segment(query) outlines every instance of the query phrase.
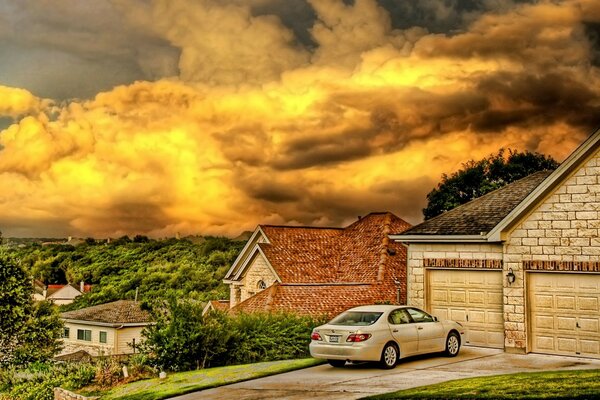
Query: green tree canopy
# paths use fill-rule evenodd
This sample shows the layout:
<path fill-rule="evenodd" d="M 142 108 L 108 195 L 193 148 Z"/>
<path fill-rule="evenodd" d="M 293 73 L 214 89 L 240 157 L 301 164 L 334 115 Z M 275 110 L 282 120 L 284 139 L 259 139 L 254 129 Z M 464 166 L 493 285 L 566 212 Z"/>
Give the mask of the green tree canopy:
<path fill-rule="evenodd" d="M 521 152 L 509 149 L 500 149 L 498 153 L 478 161 L 471 160 L 463 164 L 460 170 L 450 175 L 443 174 L 441 182 L 427 195 L 428 206 L 422 210 L 426 220 L 499 188 L 507 184 L 541 170 L 553 170 L 559 165 L 552 157 L 527 151 Z"/>

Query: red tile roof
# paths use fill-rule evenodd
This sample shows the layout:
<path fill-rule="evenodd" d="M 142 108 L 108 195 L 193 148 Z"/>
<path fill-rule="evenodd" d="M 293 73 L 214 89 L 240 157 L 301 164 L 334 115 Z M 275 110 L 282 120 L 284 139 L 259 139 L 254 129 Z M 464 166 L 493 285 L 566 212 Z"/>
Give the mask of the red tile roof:
<path fill-rule="evenodd" d="M 258 243 L 261 249 L 281 279 L 283 283 L 333 283 L 340 282 L 363 283 L 376 282 L 378 276 L 383 279 L 395 278 L 399 269 L 404 268 L 406 251 L 403 245 L 389 240 L 387 235 L 396 232 L 400 232 L 410 228 L 410 224 L 391 213 L 372 213 L 345 228 L 325 228 L 261 225 L 260 227 L 267 237 L 270 243 Z"/>
<path fill-rule="evenodd" d="M 270 242 L 258 244 L 282 281 L 253 296 L 234 307 L 233 311 L 262 311 L 276 310 L 295 311 L 302 314 L 324 314 L 331 316 L 353 306 L 378 302 L 396 302 L 397 288 L 400 288 L 402 304 L 406 301 L 406 247 L 389 239 L 387 235 L 408 229 L 411 225 L 393 214 L 387 213 L 372 213 L 345 228 L 322 228 L 261 225 L 261 229 Z"/>
<path fill-rule="evenodd" d="M 211 300 L 210 303 L 211 307 L 215 310 L 221 311 L 225 311 L 229 310 L 230 306 L 230 301 L 228 300 Z"/>
<path fill-rule="evenodd" d="M 386 284 L 283 284 L 276 283 L 232 308 L 232 312 L 254 312 L 287 311 L 303 315 L 323 316 L 330 318 L 349 308 L 361 305 L 380 303 L 395 303 L 396 292 L 394 287 Z"/>

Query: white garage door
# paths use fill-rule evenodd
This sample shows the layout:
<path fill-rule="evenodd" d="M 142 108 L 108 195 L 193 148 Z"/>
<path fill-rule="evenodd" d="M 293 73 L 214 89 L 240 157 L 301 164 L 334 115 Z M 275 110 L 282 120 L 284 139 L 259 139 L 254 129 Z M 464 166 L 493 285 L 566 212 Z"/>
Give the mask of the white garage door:
<path fill-rule="evenodd" d="M 532 351 L 543 353 L 586 356 L 600 359 L 600 275 L 596 274 L 558 273 L 528 273 L 531 344 Z"/>
<path fill-rule="evenodd" d="M 466 344 L 485 347 L 504 348 L 503 298 L 502 289 L 503 284 L 501 271 L 459 270 L 428 270 L 428 305 L 431 313 L 441 319 L 449 319 L 462 323 L 467 329 Z"/>

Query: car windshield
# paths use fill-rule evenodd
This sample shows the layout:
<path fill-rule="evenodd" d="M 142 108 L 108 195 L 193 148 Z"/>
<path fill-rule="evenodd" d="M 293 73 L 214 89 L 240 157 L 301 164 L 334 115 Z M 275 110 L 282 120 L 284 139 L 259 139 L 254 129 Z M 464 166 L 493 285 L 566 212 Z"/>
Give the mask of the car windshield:
<path fill-rule="evenodd" d="M 333 319 L 329 324 L 334 325 L 357 326 L 365 326 L 374 324 L 379 318 L 383 313 L 381 312 L 369 312 L 353 311 L 349 311 L 341 314 Z"/>

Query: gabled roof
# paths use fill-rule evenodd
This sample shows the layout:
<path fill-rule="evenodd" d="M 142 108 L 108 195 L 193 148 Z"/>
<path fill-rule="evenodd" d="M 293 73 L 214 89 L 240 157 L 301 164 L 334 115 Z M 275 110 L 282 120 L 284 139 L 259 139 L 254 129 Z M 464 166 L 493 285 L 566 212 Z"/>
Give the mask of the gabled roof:
<path fill-rule="evenodd" d="M 322 284 L 283 284 L 275 283 L 275 284 L 240 303 L 231 309 L 231 312 L 281 312 L 292 311 L 298 314 L 331 317 L 347 309 L 355 306 L 383 302 L 387 302 L 396 297 L 394 287 L 389 285 L 340 283 Z"/>
<path fill-rule="evenodd" d="M 483 236 L 489 232 L 501 221 L 520 203 L 545 179 L 550 175 L 552 171 L 540 171 L 523 178 L 457 207 L 411 228 L 397 235 L 397 239 L 409 241 L 419 236 L 474 236 L 480 240 L 484 240 Z"/>
<path fill-rule="evenodd" d="M 599 150 L 600 140 L 600 129 L 598 129 L 571 154 L 556 170 L 548 172 L 544 171 L 532 174 L 522 179 L 431 219 L 408 230 L 391 236 L 395 240 L 405 242 L 500 242 L 505 239 L 506 233 L 584 162 Z"/>
<path fill-rule="evenodd" d="M 212 300 L 208 302 L 204 308 L 202 313 L 203 315 L 210 311 L 214 311 L 213 310 L 225 312 L 229 310 L 230 306 L 230 301 L 228 300 Z"/>
<path fill-rule="evenodd" d="M 293 226 L 260 225 L 256 230 L 246 246 L 225 277 L 229 282 L 241 279 L 246 268 L 257 253 L 261 253 L 281 283 L 324 283 L 339 282 L 366 283 L 395 278 L 390 270 L 399 271 L 405 259 L 405 246 L 389 241 L 388 234 L 409 228 L 410 224 L 389 212 L 369 214 L 345 228 L 328 228 Z"/>
<path fill-rule="evenodd" d="M 86 322 L 93 325 L 98 324 L 107 324 L 116 326 L 123 325 L 137 325 L 135 324 L 146 325 L 152 322 L 152 318 L 148 312 L 141 309 L 139 302 L 128 300 L 117 301 L 89 307 L 77 310 L 61 313 L 61 318 L 70 321 Z"/>

